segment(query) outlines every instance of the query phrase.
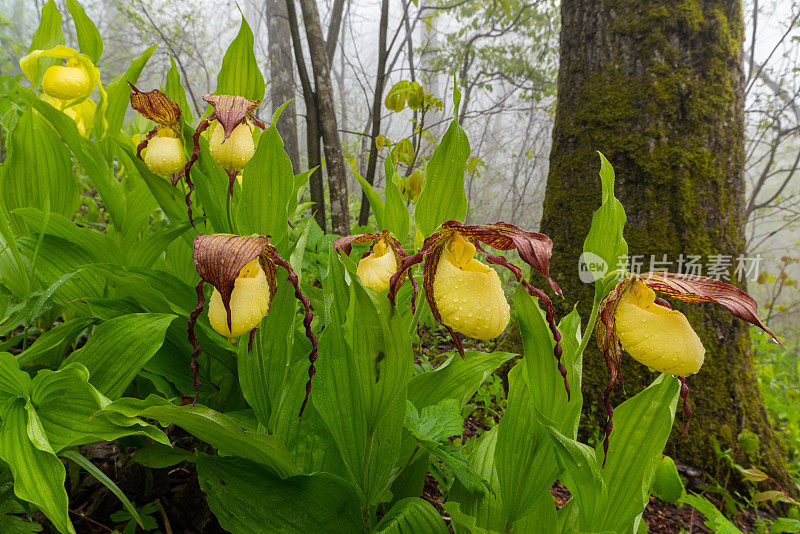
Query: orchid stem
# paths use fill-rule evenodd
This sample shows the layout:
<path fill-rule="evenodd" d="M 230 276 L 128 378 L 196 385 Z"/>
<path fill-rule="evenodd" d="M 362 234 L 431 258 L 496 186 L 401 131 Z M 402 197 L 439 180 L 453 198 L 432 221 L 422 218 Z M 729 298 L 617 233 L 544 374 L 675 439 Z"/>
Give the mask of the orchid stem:
<path fill-rule="evenodd" d="M 589 320 L 582 336 L 580 344 L 577 350 L 576 357 L 580 356 L 584 351 L 593 332 L 599 310 L 601 299 L 596 291 Z"/>
<path fill-rule="evenodd" d="M 226 206 L 227 216 L 230 232 L 233 234 L 237 234 L 233 217 L 232 212 L 232 197 L 234 197 L 230 194 L 226 196 Z"/>

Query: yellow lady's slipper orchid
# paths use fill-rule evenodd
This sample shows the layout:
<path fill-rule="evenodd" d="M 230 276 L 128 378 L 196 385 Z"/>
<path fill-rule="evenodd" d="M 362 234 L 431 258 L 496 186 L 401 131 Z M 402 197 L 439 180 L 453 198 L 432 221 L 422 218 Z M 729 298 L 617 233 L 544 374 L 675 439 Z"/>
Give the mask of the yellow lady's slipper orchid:
<path fill-rule="evenodd" d="M 510 308 L 504 294 L 498 274 L 493 269 L 474 258 L 476 247 L 459 234 L 454 234 L 453 238 L 443 249 L 433 282 L 433 293 L 443 324 L 462 334 L 479 339 L 488 340 L 497 337 L 505 330 L 510 318 Z"/>
<path fill-rule="evenodd" d="M 363 284 L 378 292 L 388 289 L 391 276 L 397 269 L 397 259 L 391 246 L 384 239 L 380 239 L 373 244 L 372 252 L 368 255 L 360 260 L 357 267 L 357 273 Z"/>
<path fill-rule="evenodd" d="M 300 410 L 301 416 L 307 402 L 311 387 L 311 379 L 315 373 L 314 363 L 317 357 L 317 341 L 311 329 L 313 315 L 310 310 L 310 301 L 300 290 L 299 279 L 289 263 L 279 255 L 277 249 L 270 245 L 267 236 L 242 236 L 230 234 L 216 234 L 206 235 L 201 233 L 195 238 L 192 257 L 200 279 L 196 287 L 198 301 L 188 320 L 188 338 L 193 347 L 191 369 L 194 376 L 195 403 L 198 395 L 200 382 L 198 373 L 200 346 L 194 329 L 205 305 L 204 284 L 208 283 L 214 286 L 208 312 L 209 322 L 214 330 L 229 338 L 237 337 L 249 331 L 248 352 L 252 350 L 257 328 L 269 310 L 272 298 L 277 290 L 277 266 L 283 267 L 288 273 L 287 281 L 294 286 L 295 296 L 302 304 L 305 311 L 303 322 L 306 334 L 311 343 L 306 395 Z"/>
<path fill-rule="evenodd" d="M 736 317 L 762 328 L 778 343 L 783 345 L 758 316 L 756 302 L 750 295 L 738 288 L 720 281 L 701 276 L 659 272 L 651 272 L 640 275 L 633 275 L 619 282 L 600 303 L 598 320 L 595 326 L 595 338 L 599 347 L 604 354 L 610 375 L 604 396 L 604 403 L 608 416 L 605 426 L 603 447 L 606 454 L 609 444 L 609 437 L 613 429 L 613 407 L 610 401 L 610 395 L 617 383 L 621 383 L 622 346 L 633 358 L 651 369 L 676 376 L 681 382 L 680 396 L 683 401 L 685 422 L 681 440 L 687 429 L 692 410 L 687 400 L 689 389 L 686 382 L 686 376 L 697 373 L 703 364 L 705 350 L 701 341 L 683 314 L 671 309 L 666 301 L 656 297 L 656 291 L 687 302 L 712 302 L 724 306 Z"/>
<path fill-rule="evenodd" d="M 88 98 L 76 104 L 71 104 L 70 102 L 58 99 L 44 93 L 42 100 L 48 103 L 68 116 L 75 122 L 79 132 L 82 136 L 86 137 L 93 127 L 96 108 L 95 102 Z"/>
<path fill-rule="evenodd" d="M 226 140 L 224 128 L 220 127 L 215 127 L 212 132 L 209 147 L 210 152 L 215 161 L 224 168 L 235 171 L 239 171 L 243 169 L 247 162 L 251 159 L 255 152 L 255 147 L 250 127 L 246 124 L 240 124 L 235 128 Z"/>
<path fill-rule="evenodd" d="M 47 69 L 42 79 L 42 88 L 45 93 L 52 97 L 62 100 L 72 100 L 89 96 L 93 91 L 93 81 L 89 73 L 83 65 L 75 59 L 69 59 L 65 66 L 54 65 Z"/>
<path fill-rule="evenodd" d="M 228 329 L 226 312 L 221 295 L 218 290 L 214 289 L 210 300 L 208 315 L 211 326 L 219 333 L 227 337 L 237 337 L 257 327 L 269 310 L 270 296 L 270 289 L 266 276 L 257 258 L 243 267 L 236 279 L 233 291 L 230 298 L 231 320 L 231 328 Z"/>
<path fill-rule="evenodd" d="M 615 315 L 616 330 L 622 346 L 632 357 L 652 370 L 678 376 L 688 376 L 698 372 L 703 363 L 705 351 L 701 341 L 690 325 L 684 314 L 680 312 L 655 303 L 655 292 L 639 280 L 635 280 L 618 303 Z"/>
<path fill-rule="evenodd" d="M 171 128 L 164 127 L 159 129 L 157 135 L 149 140 L 143 155 L 143 161 L 152 172 L 161 176 L 171 176 L 180 173 L 183 169 L 187 159 L 184 149 L 182 140 L 177 137 Z"/>
<path fill-rule="evenodd" d="M 229 194 L 233 196 L 236 177 L 255 153 L 255 147 L 252 136 L 251 125 L 265 130 L 267 126 L 254 115 L 260 104 L 258 100 L 252 101 L 239 96 L 207 94 L 202 99 L 211 104 L 214 108 L 211 114 L 197 125 L 194 136 L 194 150 L 185 168 L 188 181 L 191 168 L 200 155 L 199 137 L 207 130 L 213 126 L 209 139 L 209 150 L 213 159 L 225 169 L 229 176 Z"/>
<path fill-rule="evenodd" d="M 483 339 L 491 339 L 501 334 L 509 322 L 509 309 L 497 272 L 474 258 L 476 252 L 483 254 L 489 264 L 501 265 L 509 269 L 527 293 L 538 299 L 545 309 L 545 316 L 555 343 L 553 349 L 559 371 L 563 378 L 568 398 L 570 394 L 566 367 L 560 362 L 563 350 L 560 344 L 561 336 L 555 321 L 555 310 L 548 296 L 525 279 L 520 268 L 501 255 L 492 254 L 483 249 L 481 243 L 502 251 L 517 250 L 521 259 L 534 270 L 544 275 L 552 289 L 560 296 L 562 291 L 549 275 L 549 262 L 552 252 L 552 240 L 544 234 L 526 231 L 514 225 L 502 222 L 483 225 L 468 225 L 452 220 L 443 223 L 438 231 L 424 239 L 417 254 L 404 258 L 398 271 L 392 275 L 388 297 L 393 305 L 407 270 L 411 279 L 411 267 L 425 260 L 423 275 L 426 299 L 435 319 L 447 328 L 459 353 L 464 356 L 460 333 Z"/>

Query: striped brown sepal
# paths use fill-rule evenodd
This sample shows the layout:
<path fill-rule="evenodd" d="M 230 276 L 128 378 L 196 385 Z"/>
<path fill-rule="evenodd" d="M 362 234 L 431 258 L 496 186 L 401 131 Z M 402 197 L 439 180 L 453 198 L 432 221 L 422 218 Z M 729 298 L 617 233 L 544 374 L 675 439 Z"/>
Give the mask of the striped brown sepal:
<path fill-rule="evenodd" d="M 181 114 L 180 107 L 165 94 L 157 89 L 147 92 L 140 92 L 132 83 L 128 82 L 132 89 L 130 97 L 131 107 L 140 113 L 146 118 L 160 125 L 165 126 L 174 127 L 179 121 Z"/>
<path fill-rule="evenodd" d="M 255 117 L 255 111 L 260 105 L 260 100 L 249 100 L 239 96 L 227 95 L 217 95 L 209 93 L 203 96 L 203 100 L 211 104 L 214 109 L 213 113 L 209 116 L 209 120 L 217 120 L 223 128 L 224 134 L 224 141 L 228 139 L 235 128 L 244 123 L 247 118 L 261 129 L 265 129 L 265 124 Z"/>
<path fill-rule="evenodd" d="M 641 280 L 653 290 L 687 302 L 711 302 L 724 306 L 735 316 L 752 324 L 759 327 L 767 333 L 780 345 L 785 346 L 777 338 L 773 331 L 766 326 L 757 314 L 757 303 L 749 294 L 734 286 L 723 282 L 702 276 L 660 272 L 649 272 L 641 275 Z"/>
<path fill-rule="evenodd" d="M 465 225 L 457 221 L 452 220 L 443 223 L 442 228 L 456 231 L 463 236 L 485 244 L 493 248 L 504 251 L 516 249 L 519 253 L 522 260 L 547 278 L 548 283 L 557 295 L 562 296 L 562 291 L 549 274 L 549 264 L 552 254 L 553 242 L 549 237 L 541 233 L 529 232 L 517 226 L 505 222 L 483 225 Z"/>

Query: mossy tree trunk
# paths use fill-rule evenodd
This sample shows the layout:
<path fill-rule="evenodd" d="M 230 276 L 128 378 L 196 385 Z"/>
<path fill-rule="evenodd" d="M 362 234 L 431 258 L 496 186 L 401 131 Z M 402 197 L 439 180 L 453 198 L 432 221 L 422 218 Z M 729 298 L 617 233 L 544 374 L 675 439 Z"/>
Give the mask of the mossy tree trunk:
<path fill-rule="evenodd" d="M 561 312 L 578 299 L 582 317 L 588 317 L 594 288 L 578 281 L 578 260 L 592 215 L 600 203 L 599 162 L 596 150 L 602 151 L 616 168 L 616 193 L 626 209 L 628 220 L 625 232 L 631 255 L 644 255 L 644 271 L 649 270 L 650 258 L 671 260 L 674 271 L 681 255 L 724 256 L 735 258 L 745 250 L 744 233 L 742 19 L 742 0 L 624 0 L 563 0 L 562 7 L 560 63 L 557 110 L 541 230 L 553 238 L 555 245 L 551 270 L 566 295 Z M 791 487 L 778 439 L 769 424 L 753 368 L 748 325 L 734 318 L 727 310 L 715 305 L 674 305 L 688 316 L 707 348 L 706 361 L 700 373 L 688 379 L 694 414 L 687 437 L 677 448 L 677 433 L 684 422 L 679 415 L 668 447 L 671 454 L 716 476 L 721 468 L 711 447 L 715 438 L 725 449 L 744 427 L 760 436 L 761 447 L 754 457 L 744 458 L 740 447 L 734 447 L 741 465 L 760 464 L 787 488 Z M 584 360 L 584 390 L 587 431 L 597 432 L 603 419 L 602 394 L 609 377 L 602 357 L 592 342 Z M 615 404 L 643 389 L 656 376 L 627 356 L 623 369 L 627 394 L 616 394 Z"/>

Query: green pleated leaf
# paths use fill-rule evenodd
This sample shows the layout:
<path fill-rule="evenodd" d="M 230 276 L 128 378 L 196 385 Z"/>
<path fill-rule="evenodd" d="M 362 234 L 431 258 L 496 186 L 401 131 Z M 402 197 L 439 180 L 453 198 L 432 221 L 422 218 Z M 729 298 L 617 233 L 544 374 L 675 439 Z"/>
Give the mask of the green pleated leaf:
<path fill-rule="evenodd" d="M 86 14 L 84 9 L 78 1 L 74 0 L 67 0 L 66 5 L 72 16 L 75 25 L 80 51 L 91 59 L 96 64 L 102 55 L 103 49 L 103 43 L 98 30 L 94 23 Z"/>
<path fill-rule="evenodd" d="M 457 355 L 452 355 L 433 372 L 423 373 L 414 376 L 409 383 L 408 398 L 417 408 L 421 409 L 427 406 L 436 404 L 446 398 L 452 398 L 458 400 L 461 407 L 465 405 L 491 373 L 506 361 L 516 355 L 503 352 L 486 353 L 478 351 L 465 351 L 465 359 Z"/>
<path fill-rule="evenodd" d="M 59 324 L 49 329 L 36 339 L 32 345 L 18 355 L 18 360 L 20 367 L 38 366 L 45 367 L 57 367 L 61 362 L 69 347 L 76 341 L 76 337 L 84 330 L 95 322 L 94 318 L 78 317 Z"/>
<path fill-rule="evenodd" d="M 85 346 L 71 354 L 65 361 L 64 365 L 76 362 L 83 364 L 89 371 L 92 384 L 105 395 L 113 399 L 119 398 L 147 361 L 153 356 L 163 343 L 167 327 L 175 319 L 175 315 L 163 314 L 130 314 L 106 322 L 98 326 Z"/>
<path fill-rule="evenodd" d="M 449 531 L 438 511 L 428 502 L 418 497 L 411 497 L 398 502 L 387 512 L 373 531 L 373 533 L 412 534 L 447 534 Z"/>
<path fill-rule="evenodd" d="M 108 123 L 108 128 L 105 134 L 112 139 L 116 137 L 120 130 L 127 110 L 130 102 L 130 87 L 127 82 L 136 83 L 144 67 L 156 49 L 158 45 L 152 45 L 133 61 L 125 73 L 116 77 L 106 88 L 108 99 L 108 105 L 106 113 L 106 119 Z M 144 91 L 148 88 L 140 88 Z"/>
<path fill-rule="evenodd" d="M 188 103 L 185 90 L 181 82 L 181 75 L 177 68 L 173 57 L 170 54 L 170 68 L 167 73 L 167 79 L 165 89 L 165 94 L 180 107 L 183 120 L 190 125 L 193 123 L 193 117 L 190 105 Z"/>
<path fill-rule="evenodd" d="M 42 9 L 41 15 L 40 24 L 33 36 L 28 52 L 36 50 L 47 50 L 56 46 L 64 44 L 64 36 L 61 25 L 62 21 L 62 17 L 58 9 L 54 0 L 49 0 Z M 54 58 L 43 58 L 38 61 L 38 66 L 37 79 L 31 81 L 38 84 L 47 68 L 52 65 L 60 64 L 61 60 Z"/>
<path fill-rule="evenodd" d="M 119 142 L 117 152 L 123 165 L 128 173 L 138 173 L 146 184 L 151 193 L 166 216 L 174 225 L 184 222 L 188 223 L 188 216 L 184 196 L 179 187 L 172 186 L 168 180 L 152 173 L 140 159 L 136 158 L 134 152 Z"/>
<path fill-rule="evenodd" d="M 409 216 L 409 209 L 401 193 L 394 180 L 396 174 L 390 154 L 386 156 L 385 163 L 384 162 L 386 182 L 384 191 L 385 201 L 385 216 L 386 228 L 390 230 L 401 242 L 404 242 L 408 235 L 410 223 Z"/>
<path fill-rule="evenodd" d="M 8 464 L 14 477 L 14 493 L 18 498 L 31 502 L 40 508 L 60 533 L 74 534 L 75 531 L 68 516 L 68 498 L 64 485 L 66 474 L 64 466 L 55 454 L 41 450 L 36 447 L 28 435 L 28 417 L 25 400 L 21 398 L 11 398 L 0 409 L 0 416 L 3 422 L 0 432 L 0 458 Z"/>
<path fill-rule="evenodd" d="M 362 505 L 374 504 L 391 477 L 399 457 L 402 429 L 406 408 L 406 385 L 411 376 L 413 359 L 407 319 L 394 312 L 386 298 L 365 290 L 355 278 L 348 288 L 344 275 L 344 267 L 339 256 L 331 249 L 329 255 L 329 270 L 323 284 L 327 302 L 331 303 L 327 325 L 319 339 L 319 356 L 312 398 L 316 408 L 329 428 L 352 480 L 362 494 Z"/>
<path fill-rule="evenodd" d="M 14 130 L 9 134 L 7 158 L 0 172 L 0 192 L 2 192 L 2 206 L 8 212 L 25 207 L 33 207 L 44 209 L 49 199 L 50 211 L 72 218 L 80 204 L 80 190 L 76 177 L 72 171 L 72 162 L 69 151 L 54 128 L 31 108 L 22 113 Z M 24 227 L 15 216 L 11 223 L 19 232 Z"/>
<path fill-rule="evenodd" d="M 471 148 L 467 136 L 455 117 L 426 166 L 424 183 L 415 208 L 415 219 L 418 227 L 425 236 L 429 236 L 444 222 L 448 220 L 464 221 L 467 211 L 467 199 L 464 181 L 464 175 Z"/>
<path fill-rule="evenodd" d="M 624 208 L 614 195 L 614 170 L 603 154 L 599 153 L 601 163 L 602 204 L 594 214 L 589 232 L 584 242 L 581 270 L 581 278 L 585 283 L 595 280 L 597 284 L 601 282 L 606 273 L 626 265 L 628 249 L 623 233 L 626 220 Z"/>
<path fill-rule="evenodd" d="M 287 209 L 293 193 L 294 178 L 291 161 L 283 148 L 283 143 L 274 123 L 261 135 L 254 155 L 243 170 L 241 197 L 236 215 L 239 234 L 246 235 L 255 233 L 261 235 L 271 235 L 273 242 L 279 243 L 287 233 L 289 216 Z"/>
<path fill-rule="evenodd" d="M 241 96 L 251 100 L 263 100 L 265 89 L 265 83 L 254 54 L 254 38 L 250 27 L 243 16 L 239 32 L 228 48 L 223 58 L 222 64 L 217 79 L 217 86 L 214 93 L 220 95 L 230 95 Z"/>
<path fill-rule="evenodd" d="M 379 230 L 387 228 L 385 218 L 385 204 L 373 187 L 357 172 L 353 169 L 350 169 L 351 173 L 355 176 L 368 200 L 373 213 L 375 216 L 377 225 Z"/>
<path fill-rule="evenodd" d="M 327 473 L 294 476 L 282 479 L 268 468 L 243 458 L 210 456 L 202 454 L 197 457 L 197 467 L 200 486 L 207 496 L 209 505 L 224 529 L 234 534 L 270 531 L 277 534 L 303 534 L 317 532 L 349 534 L 363 531 L 362 515 L 355 492 L 352 486 L 340 478 Z"/>
<path fill-rule="evenodd" d="M 162 398 L 152 395 L 145 399 L 124 398 L 107 405 L 104 411 L 117 412 L 129 417 L 143 417 L 155 419 L 163 425 L 174 424 L 186 430 L 199 439 L 227 454 L 238 456 L 265 465 L 282 477 L 298 474 L 298 470 L 280 439 L 273 435 L 245 431 L 231 419 L 223 414 L 201 405 L 191 406 L 177 406 Z"/>
<path fill-rule="evenodd" d="M 172 242 L 190 229 L 191 225 L 187 222 L 186 223 L 174 224 L 160 228 L 150 233 L 143 238 L 132 245 L 128 251 L 128 261 L 131 266 L 148 268 L 152 266 L 165 250 Z"/>

